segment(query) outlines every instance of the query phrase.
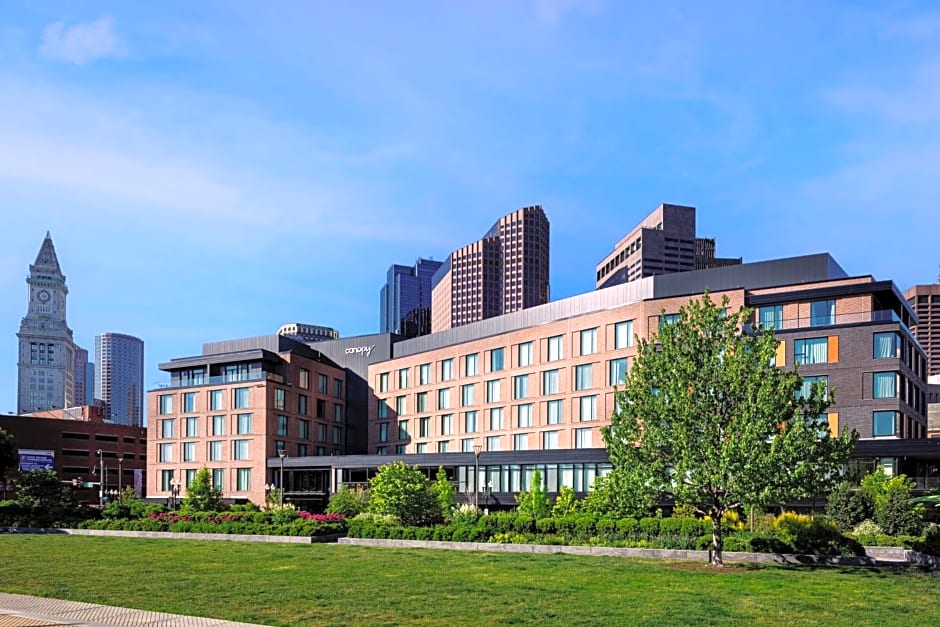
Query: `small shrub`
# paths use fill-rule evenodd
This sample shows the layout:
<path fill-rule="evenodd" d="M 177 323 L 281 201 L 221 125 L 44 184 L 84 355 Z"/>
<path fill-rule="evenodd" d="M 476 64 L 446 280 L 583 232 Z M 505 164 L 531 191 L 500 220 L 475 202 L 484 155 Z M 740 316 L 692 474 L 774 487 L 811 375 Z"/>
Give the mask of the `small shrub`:
<path fill-rule="evenodd" d="M 866 519 L 870 519 L 874 515 L 875 505 L 872 496 L 868 491 L 856 488 L 846 481 L 835 488 L 828 498 L 826 509 L 827 515 L 831 518 L 844 530 L 850 530 Z"/>

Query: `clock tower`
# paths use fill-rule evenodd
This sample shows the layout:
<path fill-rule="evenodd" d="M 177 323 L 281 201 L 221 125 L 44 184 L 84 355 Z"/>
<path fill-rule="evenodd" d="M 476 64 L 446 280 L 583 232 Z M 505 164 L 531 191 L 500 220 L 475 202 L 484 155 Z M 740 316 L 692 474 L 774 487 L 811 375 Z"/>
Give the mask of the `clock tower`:
<path fill-rule="evenodd" d="M 66 297 L 68 293 L 64 276 L 61 271 L 51 237 L 48 231 L 35 261 L 29 268 L 29 275 L 26 280 L 29 291 L 27 314 L 21 321 L 20 329 L 17 335 L 19 342 L 18 371 L 18 391 L 17 412 L 21 414 L 54 409 L 62 409 L 74 405 L 74 362 L 75 348 L 72 331 L 66 324 Z"/>

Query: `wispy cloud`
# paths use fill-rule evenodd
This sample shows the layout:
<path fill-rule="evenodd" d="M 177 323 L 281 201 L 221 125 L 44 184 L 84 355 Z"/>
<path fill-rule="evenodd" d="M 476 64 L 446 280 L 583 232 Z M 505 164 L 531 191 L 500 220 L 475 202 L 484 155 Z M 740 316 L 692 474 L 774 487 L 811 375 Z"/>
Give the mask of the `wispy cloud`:
<path fill-rule="evenodd" d="M 126 56 L 128 52 L 126 42 L 114 31 L 114 19 L 107 15 L 96 20 L 68 26 L 60 20 L 44 27 L 39 53 L 46 58 L 72 63 L 76 65 L 84 65 L 93 61 L 106 58 L 121 58 Z"/>

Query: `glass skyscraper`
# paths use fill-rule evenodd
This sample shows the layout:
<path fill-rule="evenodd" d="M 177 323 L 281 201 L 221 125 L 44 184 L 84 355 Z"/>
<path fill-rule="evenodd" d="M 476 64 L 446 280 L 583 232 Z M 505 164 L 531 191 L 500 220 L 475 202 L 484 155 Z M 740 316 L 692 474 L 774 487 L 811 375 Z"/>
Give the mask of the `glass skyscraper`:
<path fill-rule="evenodd" d="M 443 262 L 419 258 L 414 266 L 394 265 L 388 269 L 386 285 L 382 287 L 380 294 L 380 332 L 401 334 L 406 337 L 414 337 L 431 333 L 431 280 L 434 274 L 441 266 Z"/>

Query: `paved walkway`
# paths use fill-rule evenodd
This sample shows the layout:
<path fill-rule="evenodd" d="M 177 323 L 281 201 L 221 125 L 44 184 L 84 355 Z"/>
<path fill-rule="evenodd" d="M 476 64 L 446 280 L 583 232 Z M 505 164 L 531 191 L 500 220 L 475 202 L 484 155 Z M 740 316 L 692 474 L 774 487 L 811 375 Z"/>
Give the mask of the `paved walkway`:
<path fill-rule="evenodd" d="M 117 607 L 88 603 L 69 601 L 15 594 L 0 593 L 0 627 L 26 627 L 64 625 L 94 627 L 145 627 L 263 627 L 261 626 L 209 618 L 187 616 Z"/>

